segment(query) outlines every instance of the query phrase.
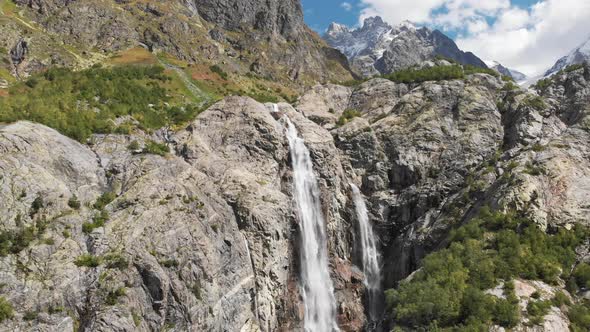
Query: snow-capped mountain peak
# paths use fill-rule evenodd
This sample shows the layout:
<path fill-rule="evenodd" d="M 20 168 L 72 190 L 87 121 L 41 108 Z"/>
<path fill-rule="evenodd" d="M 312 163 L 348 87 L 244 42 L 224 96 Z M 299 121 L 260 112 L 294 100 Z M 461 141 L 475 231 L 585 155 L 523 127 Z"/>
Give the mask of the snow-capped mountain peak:
<path fill-rule="evenodd" d="M 494 70 L 503 75 L 507 76 L 512 77 L 515 81 L 520 82 L 527 80 L 528 77 L 524 74 L 514 69 L 508 68 L 504 66 L 499 62 L 497 61 L 493 61 L 488 60 L 484 61 L 488 67 Z"/>
<path fill-rule="evenodd" d="M 353 30 L 338 24 L 332 24 L 324 36 L 325 40 L 333 47 L 338 49 L 347 56 L 353 67 L 364 76 L 372 76 L 378 74 L 385 74 L 429 60 L 433 59 L 437 56 L 447 57 L 462 63 L 482 67 L 486 67 L 485 63 L 471 53 L 467 53 L 460 50 L 453 40 L 437 30 L 431 30 L 425 27 L 418 27 L 410 21 L 405 21 L 395 26 L 389 25 L 380 16 L 366 18 L 362 27 Z"/>
<path fill-rule="evenodd" d="M 550 69 L 545 73 L 545 76 L 550 76 L 564 69 L 569 66 L 586 62 L 590 62 L 590 38 L 573 50 L 567 55 L 558 60 L 556 64 Z"/>

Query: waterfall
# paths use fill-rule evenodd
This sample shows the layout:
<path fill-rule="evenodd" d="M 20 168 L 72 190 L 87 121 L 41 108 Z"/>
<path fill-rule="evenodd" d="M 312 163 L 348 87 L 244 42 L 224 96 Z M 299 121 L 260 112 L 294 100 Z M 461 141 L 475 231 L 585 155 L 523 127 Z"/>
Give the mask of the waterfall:
<path fill-rule="evenodd" d="M 381 314 L 380 310 L 382 298 L 381 289 L 381 275 L 379 259 L 379 255 L 377 247 L 376 238 L 369 220 L 367 208 L 362 195 L 358 187 L 351 183 L 353 201 L 355 206 L 359 225 L 361 250 L 362 250 L 362 266 L 365 277 L 364 282 L 367 293 L 367 302 L 369 318 L 370 323 L 377 324 L 380 318 Z"/>
<path fill-rule="evenodd" d="M 286 116 L 287 134 L 293 167 L 294 187 L 294 195 L 298 212 L 301 241 L 300 257 L 301 263 L 301 286 L 305 309 L 304 326 L 306 332 L 330 332 L 339 331 L 336 319 L 336 305 L 332 282 L 330 278 L 326 230 L 319 197 L 319 190 L 309 151 L 305 145 L 304 140 L 298 136 L 297 130 L 291 121 Z"/>

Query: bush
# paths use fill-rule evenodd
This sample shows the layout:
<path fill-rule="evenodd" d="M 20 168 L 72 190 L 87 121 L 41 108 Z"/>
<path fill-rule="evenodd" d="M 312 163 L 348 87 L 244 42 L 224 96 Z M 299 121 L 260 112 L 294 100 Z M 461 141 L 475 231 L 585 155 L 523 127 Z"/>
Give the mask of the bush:
<path fill-rule="evenodd" d="M 128 150 L 132 151 L 133 152 L 138 151 L 140 150 L 140 146 L 138 142 L 139 141 L 133 140 L 128 146 Z"/>
<path fill-rule="evenodd" d="M 50 68 L 44 74 L 36 75 L 26 82 L 17 84 L 10 88 L 10 98 L 0 98 L 0 122 L 12 122 L 20 120 L 34 121 L 54 128 L 64 134 L 81 142 L 86 142 L 92 133 L 129 133 L 135 125 L 130 122 L 117 127 L 113 126 L 113 119 L 131 115 L 141 129 L 156 129 L 172 124 L 180 124 L 194 117 L 201 109 L 184 99 L 185 92 L 170 86 L 171 77 L 166 75 L 162 66 L 118 66 L 110 68 L 95 67 L 80 71 L 61 68 Z M 195 104 L 202 100 L 194 100 Z M 186 106 L 181 110 L 178 106 Z"/>
<path fill-rule="evenodd" d="M 479 73 L 487 74 L 496 77 L 500 77 L 499 73 L 492 69 L 479 67 L 471 65 L 465 65 L 466 66 L 463 66 L 465 75 L 470 75 L 474 74 Z"/>
<path fill-rule="evenodd" d="M 93 230 L 100 227 L 103 227 L 108 220 L 109 219 L 109 215 L 107 211 L 103 210 L 94 215 L 92 223 L 83 223 L 82 228 L 83 232 L 87 234 L 92 233 Z"/>
<path fill-rule="evenodd" d="M 500 279 L 507 280 L 518 278 L 541 280 L 550 283 L 555 283 L 564 271 L 569 271 L 576 261 L 575 250 L 589 235 L 588 229 L 578 226 L 572 230 L 562 229 L 551 235 L 540 230 L 534 223 L 510 213 L 501 213 L 492 211 L 488 208 L 483 208 L 478 217 L 451 232 L 448 247 L 428 255 L 421 262 L 422 267 L 410 281 L 400 283 L 399 288 L 386 291 L 387 307 L 397 325 L 419 330 L 426 329 L 432 321 L 436 321 L 441 329 L 463 326 L 477 327 L 488 326 L 494 323 L 509 328 L 515 326 L 519 321 L 520 310 L 512 282 L 506 282 L 504 289 L 507 299 L 500 299 L 486 295 L 485 290 L 495 287 Z M 550 302 L 545 301 L 531 305 L 530 313 L 539 317 Z"/>
<path fill-rule="evenodd" d="M 568 312 L 568 316 L 570 320 L 571 324 L 570 329 L 574 332 L 590 331 L 590 308 L 584 305 L 575 305 L 570 308 Z"/>
<path fill-rule="evenodd" d="M 576 283 L 579 288 L 586 289 L 590 289 L 590 265 L 586 263 L 580 263 L 575 269 L 573 273 L 573 277 L 575 278 Z"/>
<path fill-rule="evenodd" d="M 340 117 L 336 124 L 338 125 L 336 126 L 342 126 L 347 123 L 354 118 L 362 116 L 361 112 L 358 111 L 353 109 L 346 109 Z"/>
<path fill-rule="evenodd" d="M 32 202 L 30 211 L 29 213 L 31 217 L 38 213 L 38 211 L 44 207 L 44 201 L 42 197 L 41 196 L 37 196 L 33 202 Z"/>
<path fill-rule="evenodd" d="M 398 83 L 421 83 L 427 81 L 454 80 L 452 79 L 463 79 L 465 75 L 463 69 L 460 65 L 453 65 L 449 66 L 438 66 L 427 68 L 417 69 L 413 68 L 400 70 L 384 77 Z"/>
<path fill-rule="evenodd" d="M 14 310 L 10 302 L 7 301 L 4 297 L 0 296 L 0 323 L 4 321 L 4 320 L 11 319 L 14 315 Z"/>
<path fill-rule="evenodd" d="M 569 298 L 566 294 L 561 291 L 557 291 L 554 296 L 551 300 L 554 306 L 559 307 L 566 305 L 571 305 L 571 302 Z"/>
<path fill-rule="evenodd" d="M 166 154 L 170 152 L 170 151 L 169 147 L 165 144 L 158 143 L 154 141 L 151 140 L 147 142 L 143 152 L 149 154 L 153 154 L 161 156 L 165 156 Z"/>
<path fill-rule="evenodd" d="M 102 210 L 103 209 L 115 199 L 116 199 L 116 194 L 113 192 L 106 192 L 101 195 L 96 201 L 93 206 L 94 208 L 98 210 Z"/>
<path fill-rule="evenodd" d="M 90 254 L 85 254 L 80 256 L 75 260 L 74 264 L 79 267 L 88 267 L 93 268 L 98 267 L 101 263 L 101 258 Z"/>
<path fill-rule="evenodd" d="M 126 291 L 124 287 L 122 287 L 112 291 L 108 292 L 105 302 L 107 305 L 111 305 L 111 306 L 116 304 L 119 298 L 126 295 Z"/>
<path fill-rule="evenodd" d="M 79 200 L 78 199 L 76 195 L 73 195 L 68 201 L 68 206 L 73 209 L 77 210 L 80 209 L 81 205 Z"/>
<path fill-rule="evenodd" d="M 544 316 L 546 316 L 549 310 L 552 305 L 552 301 L 530 301 L 527 306 L 527 311 L 530 320 L 532 324 L 538 325 L 542 323 Z"/>
<path fill-rule="evenodd" d="M 584 68 L 584 65 L 582 64 L 574 64 L 569 66 L 564 69 L 564 72 L 568 73 Z"/>
<path fill-rule="evenodd" d="M 219 75 L 223 80 L 227 80 L 228 78 L 228 74 L 222 69 L 217 65 L 212 65 L 211 67 L 210 65 L 210 70 L 215 73 Z"/>

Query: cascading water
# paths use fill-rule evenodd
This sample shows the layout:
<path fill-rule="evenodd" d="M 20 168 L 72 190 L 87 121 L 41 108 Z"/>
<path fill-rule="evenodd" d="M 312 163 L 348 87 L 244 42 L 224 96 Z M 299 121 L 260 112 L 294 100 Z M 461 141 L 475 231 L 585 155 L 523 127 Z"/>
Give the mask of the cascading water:
<path fill-rule="evenodd" d="M 324 218 L 322 213 L 318 186 L 310 154 L 302 138 L 298 137 L 298 133 L 292 122 L 285 116 L 287 138 L 289 142 L 294 176 L 294 194 L 299 217 L 299 224 L 301 235 L 301 272 L 302 292 L 305 309 L 304 327 L 306 332 L 330 332 L 339 331 L 336 319 L 336 307 L 333 286 L 330 277 L 326 235 Z"/>
<path fill-rule="evenodd" d="M 362 195 L 358 187 L 351 183 L 353 201 L 355 205 L 357 217 L 359 223 L 360 241 L 362 253 L 362 263 L 363 271 L 365 276 L 364 283 L 367 293 L 367 300 L 369 320 L 373 325 L 377 324 L 381 316 L 381 312 L 379 308 L 382 307 L 381 272 L 379 259 L 379 255 L 377 247 L 376 238 L 369 220 L 367 208 Z"/>

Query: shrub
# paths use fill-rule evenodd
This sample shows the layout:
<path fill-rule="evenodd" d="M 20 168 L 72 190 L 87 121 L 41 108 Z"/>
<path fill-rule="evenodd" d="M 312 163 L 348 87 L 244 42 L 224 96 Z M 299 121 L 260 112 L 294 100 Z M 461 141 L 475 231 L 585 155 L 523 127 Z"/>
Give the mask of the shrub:
<path fill-rule="evenodd" d="M 14 310 L 10 302 L 7 301 L 4 297 L 0 296 L 0 323 L 4 321 L 4 320 L 11 319 L 14 315 Z"/>
<path fill-rule="evenodd" d="M 571 302 L 569 298 L 566 294 L 561 291 L 559 291 L 555 293 L 555 294 L 551 301 L 552 301 L 553 305 L 557 307 L 560 307 L 564 305 L 571 305 Z"/>
<path fill-rule="evenodd" d="M 174 85 L 170 87 L 170 78 L 161 66 L 117 66 L 109 68 L 95 67 L 79 71 L 62 68 L 50 68 L 45 73 L 34 76 L 26 82 L 17 84 L 10 88 L 11 98 L 4 98 L 0 103 L 0 122 L 11 122 L 22 120 L 38 122 L 56 129 L 62 133 L 81 142 L 85 142 L 94 133 L 109 133 L 113 132 L 128 133 L 136 126 L 133 122 L 137 121 L 140 128 L 156 129 L 172 124 L 179 124 L 194 117 L 201 108 L 195 105 L 203 101 L 197 97 L 193 100 L 185 100 L 186 92 Z M 113 126 L 113 120 L 124 116 L 130 116 L 135 120 L 117 127 Z M 179 106 L 185 106 L 183 110 L 174 107 Z"/>
<path fill-rule="evenodd" d="M 88 267 L 93 268 L 98 267 L 101 263 L 101 258 L 90 254 L 85 254 L 80 256 L 75 260 L 74 264 L 79 267 Z"/>
<path fill-rule="evenodd" d="M 126 288 L 125 290 L 124 286 L 113 291 L 109 291 L 106 297 L 105 303 L 108 305 L 112 305 L 111 306 L 116 304 L 119 298 L 126 295 Z"/>
<path fill-rule="evenodd" d="M 538 111 L 541 111 L 547 108 L 547 106 L 542 97 L 538 96 L 536 97 L 530 97 L 524 100 L 524 105 L 528 106 Z"/>
<path fill-rule="evenodd" d="M 361 112 L 358 111 L 353 109 L 346 109 L 340 117 L 336 124 L 338 125 L 336 126 L 342 126 L 347 123 L 354 118 L 362 116 Z"/>
<path fill-rule="evenodd" d="M 484 291 L 494 287 L 500 279 L 511 280 L 517 277 L 555 283 L 561 275 L 562 271 L 569 271 L 576 261 L 575 249 L 588 237 L 588 229 L 578 226 L 571 230 L 560 229 L 554 234 L 548 234 L 538 228 L 534 223 L 510 213 L 499 213 L 483 207 L 478 217 L 450 233 L 448 247 L 428 255 L 421 262 L 422 267 L 410 281 L 402 282 L 397 289 L 386 290 L 386 302 L 395 324 L 417 330 L 427 329 L 431 321 L 436 321 L 441 329 L 470 326 L 474 328 L 496 324 L 509 328 L 515 326 L 519 321 L 520 310 L 512 282 L 506 282 L 504 288 L 506 299 L 485 296 Z M 550 301 L 530 305 L 530 313 L 539 317 Z"/>
<path fill-rule="evenodd" d="M 400 70 L 384 77 L 398 83 L 421 83 L 427 81 L 434 81 L 447 80 L 460 79 L 464 78 L 464 73 L 463 68 L 459 65 L 453 65 L 449 66 L 438 66 L 427 68 L 417 69 L 413 68 Z"/>
<path fill-rule="evenodd" d="M 575 305 L 570 308 L 568 312 L 568 316 L 570 320 L 571 324 L 570 329 L 574 332 L 590 331 L 590 308 L 584 305 L 578 304 L 580 305 Z"/>
<path fill-rule="evenodd" d="M 132 151 L 132 152 L 141 150 L 140 149 L 140 146 L 138 142 L 139 141 L 134 140 L 127 146 L 128 150 Z"/>
<path fill-rule="evenodd" d="M 487 74 L 496 77 L 500 77 L 499 73 L 492 69 L 479 67 L 471 65 L 465 65 L 463 66 L 464 70 L 464 74 L 466 75 L 470 75 L 474 74 L 479 73 Z"/>
<path fill-rule="evenodd" d="M 167 145 L 155 142 L 156 141 L 149 140 L 146 144 L 145 148 L 144 148 L 143 152 L 149 154 L 153 154 L 161 156 L 165 156 L 166 154 L 170 152 L 170 150 L 168 146 Z"/>
<path fill-rule="evenodd" d="M 93 230 L 100 227 L 103 227 L 108 220 L 109 219 L 109 215 L 107 211 L 103 210 L 101 210 L 101 211 L 95 214 L 93 218 L 92 222 L 83 224 L 82 227 L 83 232 L 87 234 L 92 233 Z"/>
<path fill-rule="evenodd" d="M 76 195 L 73 195 L 68 201 L 68 206 L 73 209 L 77 210 L 80 209 L 81 205 L 79 200 L 78 199 Z"/>
<path fill-rule="evenodd" d="M 222 69 L 217 65 L 213 65 L 209 67 L 211 71 L 219 75 L 223 80 L 227 80 L 228 78 L 228 74 Z"/>
<path fill-rule="evenodd" d="M 23 319 L 26 321 L 31 321 L 36 320 L 38 316 L 38 312 L 32 311 L 28 311 L 24 314 Z"/>
<path fill-rule="evenodd" d="M 116 194 L 113 192 L 106 192 L 101 195 L 96 201 L 93 206 L 96 210 L 101 210 L 109 204 L 116 198 Z"/>
<path fill-rule="evenodd" d="M 30 213 L 29 213 L 31 217 L 38 213 L 38 211 L 44 207 L 44 201 L 42 197 L 41 196 L 37 196 L 33 202 L 32 202 L 30 210 Z"/>
<path fill-rule="evenodd" d="M 584 68 L 584 65 L 582 64 L 574 64 L 569 66 L 564 69 L 564 72 L 568 73 Z"/>
<path fill-rule="evenodd" d="M 579 288 L 586 289 L 590 289 L 590 265 L 586 263 L 580 263 L 575 269 L 573 273 L 573 277 L 575 278 L 576 283 Z"/>
<path fill-rule="evenodd" d="M 128 262 L 124 257 L 118 254 L 109 254 L 104 257 L 104 259 L 106 263 L 106 267 L 110 269 L 118 269 L 122 270 L 128 267 L 129 263 Z"/>
<path fill-rule="evenodd" d="M 552 301 L 530 301 L 527 306 L 527 312 L 532 323 L 539 326 L 543 321 L 543 317 L 546 316 L 552 304 Z"/>

